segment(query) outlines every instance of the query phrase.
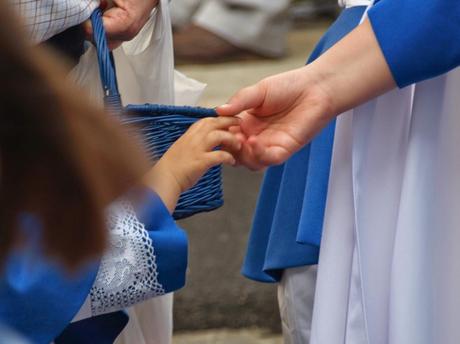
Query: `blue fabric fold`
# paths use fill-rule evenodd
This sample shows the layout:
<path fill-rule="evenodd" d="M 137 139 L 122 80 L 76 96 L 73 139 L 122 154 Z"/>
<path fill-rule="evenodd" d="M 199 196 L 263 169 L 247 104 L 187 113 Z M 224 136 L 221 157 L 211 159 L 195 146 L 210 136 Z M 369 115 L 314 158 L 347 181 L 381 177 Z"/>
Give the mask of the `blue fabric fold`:
<path fill-rule="evenodd" d="M 324 214 L 326 201 L 335 126 L 335 122 L 331 122 L 312 142 L 297 153 L 284 164 L 268 169 L 265 175 L 249 239 L 247 254 L 242 269 L 242 274 L 251 279 L 263 282 L 276 282 L 281 279 L 283 270 L 287 268 L 316 264 L 318 260 Z M 308 61 L 309 64 L 342 38 L 359 24 L 366 7 L 360 6 L 345 9 L 319 42 Z"/>
<path fill-rule="evenodd" d="M 126 325 L 128 323 L 129 317 L 126 312 L 121 311 L 111 313 L 85 319 L 70 324 L 54 341 L 55 344 L 112 344 L 119 335 Z"/>
<path fill-rule="evenodd" d="M 162 285 L 166 293 L 181 289 L 185 284 L 185 279 L 188 260 L 188 239 L 186 234 L 176 223 L 160 198 L 153 192 L 148 191 L 143 198 L 143 200 L 137 208 L 136 211 L 139 219 L 145 226 L 153 243 L 159 281 Z"/>
<path fill-rule="evenodd" d="M 17 250 L 8 257 L 3 272 L 0 278 L 0 322 L 6 325 L 18 333 L 24 336 L 34 343 L 48 344 L 66 327 L 77 313 L 84 302 L 95 279 L 98 268 L 98 262 L 87 266 L 76 273 L 69 273 L 60 265 L 44 257 L 41 250 L 40 239 L 41 228 L 39 222 L 29 216 L 24 216 L 22 223 L 28 239 L 22 248 Z"/>

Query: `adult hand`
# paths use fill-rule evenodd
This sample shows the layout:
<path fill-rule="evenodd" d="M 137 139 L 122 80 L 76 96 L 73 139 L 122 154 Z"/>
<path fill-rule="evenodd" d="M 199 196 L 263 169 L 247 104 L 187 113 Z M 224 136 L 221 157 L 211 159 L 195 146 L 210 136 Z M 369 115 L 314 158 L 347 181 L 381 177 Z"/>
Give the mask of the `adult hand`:
<path fill-rule="evenodd" d="M 239 163 L 256 170 L 269 166 L 282 163 L 305 145 L 334 117 L 395 87 L 395 82 L 373 32 L 370 22 L 366 21 L 360 26 L 311 64 L 299 69 L 267 78 L 253 86 L 241 90 L 225 105 L 217 108 L 218 113 L 223 116 L 234 116 L 238 115 L 241 119 L 239 127 L 234 127 L 233 131 L 238 133 L 243 144 L 241 150 L 233 153 Z"/>
<path fill-rule="evenodd" d="M 217 108 L 218 113 L 222 116 L 232 116 L 237 115 L 241 118 L 240 126 L 232 128 L 234 132 L 239 132 L 240 139 L 243 143 L 241 151 L 232 153 L 237 157 L 237 162 L 255 170 L 261 169 L 267 166 L 282 163 L 311 140 L 314 135 L 331 119 L 330 101 L 327 93 L 317 86 L 318 82 L 307 67 L 267 78 L 250 87 L 243 89 L 233 96 L 227 104 Z"/>
<path fill-rule="evenodd" d="M 158 4 L 160 0 L 117 0 L 109 1 L 105 0 L 101 2 L 101 6 L 104 10 L 103 15 L 103 22 L 109 42 L 109 48 L 114 49 L 126 41 L 132 40 L 140 31 L 147 22 L 152 11 Z M 90 23 L 86 22 L 84 25 L 88 37 L 92 37 L 92 29 Z"/>

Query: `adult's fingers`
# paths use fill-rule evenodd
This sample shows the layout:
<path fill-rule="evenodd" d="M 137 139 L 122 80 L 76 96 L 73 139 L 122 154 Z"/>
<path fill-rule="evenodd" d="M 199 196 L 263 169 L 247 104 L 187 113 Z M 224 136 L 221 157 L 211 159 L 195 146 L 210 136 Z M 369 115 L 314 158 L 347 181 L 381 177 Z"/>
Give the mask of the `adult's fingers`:
<path fill-rule="evenodd" d="M 87 40 L 92 41 L 93 41 L 93 30 L 92 25 L 90 20 L 88 20 L 83 23 L 82 24 L 83 29 Z M 113 35 L 108 35 L 108 46 L 110 50 L 113 50 L 119 47 L 125 41 L 123 40 L 117 39 L 113 39 Z"/>
<path fill-rule="evenodd" d="M 239 126 L 233 126 L 228 128 L 228 131 L 234 135 L 241 144 L 242 144 L 246 141 L 247 137 L 246 136 L 242 131 L 241 127 Z"/>
<path fill-rule="evenodd" d="M 253 159 L 260 165 L 267 167 L 273 165 L 278 165 L 284 162 L 291 154 L 283 147 L 279 146 L 266 146 L 260 143 L 257 137 L 250 137 L 247 142 L 251 148 Z"/>
<path fill-rule="evenodd" d="M 117 48 L 123 44 L 123 41 L 117 40 L 109 40 L 108 42 L 109 50 L 113 50 Z"/>
<path fill-rule="evenodd" d="M 248 87 L 241 90 L 234 95 L 227 103 L 216 108 L 217 111 L 220 116 L 234 116 L 246 110 L 252 109 L 256 108 L 260 106 L 264 103 L 266 90 L 262 83 L 260 82 L 252 86 Z"/>
<path fill-rule="evenodd" d="M 128 41 L 134 38 L 142 27 L 144 23 L 138 23 L 135 21 L 139 20 L 133 16 L 130 16 L 128 12 L 124 9 L 116 7 L 114 7 L 104 12 L 103 19 L 103 23 L 107 36 L 109 40 L 124 41 Z"/>
<path fill-rule="evenodd" d="M 255 157 L 251 147 L 248 143 L 244 143 L 240 151 L 234 155 L 236 158 L 237 164 L 240 165 L 244 166 L 251 170 L 255 171 L 259 171 L 264 169 L 266 166 L 260 163 Z"/>

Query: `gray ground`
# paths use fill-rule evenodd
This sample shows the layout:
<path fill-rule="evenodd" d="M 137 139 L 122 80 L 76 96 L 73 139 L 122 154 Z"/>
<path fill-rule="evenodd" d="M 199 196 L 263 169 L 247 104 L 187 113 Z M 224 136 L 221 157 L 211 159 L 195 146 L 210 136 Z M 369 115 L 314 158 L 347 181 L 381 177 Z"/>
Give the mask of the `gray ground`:
<path fill-rule="evenodd" d="M 272 333 L 279 333 L 279 319 L 276 298 L 276 289 L 274 285 L 266 285 L 250 281 L 242 277 L 239 272 L 245 252 L 248 234 L 262 175 L 241 169 L 226 169 L 224 174 L 225 206 L 212 213 L 199 215 L 182 223 L 190 237 L 190 260 L 187 287 L 175 295 L 175 326 L 176 332 L 175 343 L 180 344 L 208 343 L 243 344 L 247 343 L 274 344 L 282 343 L 279 336 L 268 335 L 262 330 L 247 330 L 247 328 L 258 328 L 267 329 Z M 224 103 L 237 89 L 251 84 L 266 76 L 302 66 L 313 47 L 327 26 L 327 23 L 318 23 L 309 27 L 295 30 L 289 35 L 290 56 L 283 60 L 237 63 L 209 66 L 187 66 L 178 68 L 189 76 L 207 83 L 208 88 L 201 103 L 206 106 L 214 106 Z M 244 329 L 237 331 L 217 331 L 189 332 L 215 328 Z"/>

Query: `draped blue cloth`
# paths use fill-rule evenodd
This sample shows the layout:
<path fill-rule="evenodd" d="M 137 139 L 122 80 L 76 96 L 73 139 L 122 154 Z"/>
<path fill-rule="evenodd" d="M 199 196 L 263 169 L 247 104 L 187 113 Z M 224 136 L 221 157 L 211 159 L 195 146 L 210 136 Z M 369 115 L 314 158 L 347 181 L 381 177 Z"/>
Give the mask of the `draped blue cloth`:
<path fill-rule="evenodd" d="M 122 311 L 101 315 L 95 317 L 89 318 L 70 324 L 54 341 L 55 344 L 86 344 L 90 343 L 105 344 L 112 344 L 129 321 L 129 317 L 126 312 Z"/>
<path fill-rule="evenodd" d="M 318 260 L 319 250 L 326 200 L 335 126 L 333 121 L 308 145 L 288 160 L 285 164 L 269 168 L 265 175 L 249 240 L 247 253 L 242 270 L 242 274 L 251 279 L 263 282 L 276 282 L 280 280 L 283 270 L 287 268 L 316 264 Z M 366 7 L 360 6 L 344 10 L 320 41 L 313 52 L 308 62 L 313 61 L 358 25 Z"/>
<path fill-rule="evenodd" d="M 317 263 L 325 208 L 335 124 L 331 123 L 313 141 L 284 164 L 280 166 L 270 168 L 265 176 L 249 240 L 248 249 L 242 272 L 246 276 L 252 279 L 265 282 L 276 282 L 281 278 L 283 269 Z M 378 42 L 397 84 L 401 87 L 445 73 L 460 65 L 460 2 L 456 0 L 380 0 L 369 10 L 369 18 Z M 309 61 L 313 60 L 334 44 L 357 25 L 365 9 L 364 7 L 355 7 L 344 10 L 341 15 L 318 44 Z"/>
<path fill-rule="evenodd" d="M 89 318 L 74 323 L 70 323 L 81 307 L 88 296 L 98 271 L 99 261 L 87 266 L 77 273 L 71 274 L 67 272 L 58 264 L 51 261 L 42 254 L 40 247 L 40 222 L 30 216 L 25 216 L 22 224 L 28 240 L 24 247 L 10 255 L 4 271 L 0 277 L 0 322 L 26 337 L 34 343 L 48 344 L 55 339 L 59 344 L 74 343 L 112 343 L 128 322 L 128 315 L 122 311 Z M 157 195 L 147 190 L 141 202 L 135 206 L 138 218 L 148 231 L 155 250 L 158 279 L 166 293 L 179 289 L 185 284 L 185 275 L 187 264 L 187 237 L 184 231 L 177 226 L 167 209 Z"/>

